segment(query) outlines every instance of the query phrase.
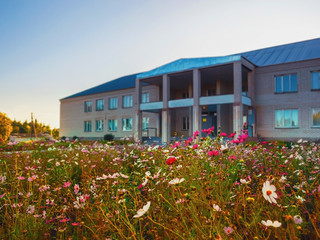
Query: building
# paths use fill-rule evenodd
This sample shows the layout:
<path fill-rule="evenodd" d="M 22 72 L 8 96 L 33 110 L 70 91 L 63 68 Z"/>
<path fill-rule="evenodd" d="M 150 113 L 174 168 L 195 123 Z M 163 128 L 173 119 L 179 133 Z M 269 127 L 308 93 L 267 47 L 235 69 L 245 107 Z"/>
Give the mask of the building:
<path fill-rule="evenodd" d="M 204 129 L 213 126 L 220 127 L 223 132 L 230 133 L 234 131 L 240 132 L 245 123 L 248 128 L 250 136 L 271 139 L 291 139 L 306 138 L 315 140 L 320 139 L 320 38 L 257 50 L 227 56 L 184 59 L 180 59 L 146 72 L 125 76 L 70 96 L 60 100 L 60 128 L 61 136 L 71 137 L 76 136 L 90 139 L 101 138 L 106 134 L 112 134 L 118 138 L 131 136 L 140 139 L 144 136 L 153 137 L 161 137 L 163 142 L 169 142 L 173 136 L 191 136 L 194 131 Z"/>

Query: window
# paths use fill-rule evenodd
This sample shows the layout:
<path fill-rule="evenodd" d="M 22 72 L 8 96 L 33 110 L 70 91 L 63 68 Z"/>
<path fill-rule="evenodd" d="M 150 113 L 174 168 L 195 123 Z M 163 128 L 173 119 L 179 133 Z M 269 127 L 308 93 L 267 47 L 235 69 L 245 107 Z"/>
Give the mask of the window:
<path fill-rule="evenodd" d="M 143 93 L 142 96 L 142 103 L 149 103 L 149 93 Z"/>
<path fill-rule="evenodd" d="M 320 108 L 313 108 L 312 111 L 312 119 L 313 123 L 312 126 L 316 127 L 320 127 Z"/>
<path fill-rule="evenodd" d="M 125 131 L 132 131 L 132 118 L 123 118 L 122 121 L 122 130 Z"/>
<path fill-rule="evenodd" d="M 182 123 L 183 127 L 183 130 L 189 130 L 189 117 L 183 117 L 183 125 Z"/>
<path fill-rule="evenodd" d="M 100 99 L 96 100 L 96 111 L 103 111 L 104 109 L 104 99 Z"/>
<path fill-rule="evenodd" d="M 292 74 L 290 75 L 286 75 L 276 76 L 275 79 L 275 92 L 278 93 L 292 92 L 296 92 L 297 90 L 297 76 L 296 74 Z"/>
<path fill-rule="evenodd" d="M 117 120 L 115 119 L 109 119 L 108 122 L 108 130 L 111 131 L 117 131 Z"/>
<path fill-rule="evenodd" d="M 104 121 L 102 120 L 96 120 L 96 132 L 102 132 L 104 127 Z"/>
<path fill-rule="evenodd" d="M 123 108 L 129 108 L 133 106 L 133 97 L 131 96 L 123 96 Z"/>
<path fill-rule="evenodd" d="M 293 128 L 298 127 L 298 109 L 290 109 L 286 110 L 276 110 L 275 113 L 275 127 L 278 128 Z"/>
<path fill-rule="evenodd" d="M 84 121 L 84 132 L 91 132 L 92 130 L 92 126 L 91 121 Z"/>
<path fill-rule="evenodd" d="M 116 97 L 112 98 L 109 98 L 109 108 L 110 110 L 115 109 L 117 109 L 118 105 L 118 98 Z"/>
<path fill-rule="evenodd" d="M 207 89 L 206 92 L 207 92 L 207 96 L 214 96 L 216 92 L 216 90 L 214 89 Z"/>
<path fill-rule="evenodd" d="M 320 71 L 315 71 L 317 72 L 312 72 L 312 89 L 315 90 L 320 90 Z"/>
<path fill-rule="evenodd" d="M 84 110 L 86 112 L 92 112 L 92 101 L 85 101 Z"/>
<path fill-rule="evenodd" d="M 149 128 L 149 117 L 143 117 L 142 126 L 142 130 L 145 130 Z"/>
<path fill-rule="evenodd" d="M 182 94 L 182 98 L 185 99 L 185 98 L 189 98 L 189 92 L 183 92 Z"/>

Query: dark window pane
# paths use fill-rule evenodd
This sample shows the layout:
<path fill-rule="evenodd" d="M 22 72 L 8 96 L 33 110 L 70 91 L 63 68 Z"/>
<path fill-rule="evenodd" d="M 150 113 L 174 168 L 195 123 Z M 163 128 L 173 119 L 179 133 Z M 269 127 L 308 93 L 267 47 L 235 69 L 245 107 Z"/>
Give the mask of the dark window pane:
<path fill-rule="evenodd" d="M 298 75 L 295 74 L 291 75 L 291 91 L 297 91 L 297 76 Z"/>
<path fill-rule="evenodd" d="M 283 92 L 287 92 L 290 91 L 289 75 L 285 75 L 284 77 L 283 75 Z"/>
<path fill-rule="evenodd" d="M 277 78 L 276 76 L 276 91 L 277 93 L 282 92 L 282 79 L 279 75 Z"/>

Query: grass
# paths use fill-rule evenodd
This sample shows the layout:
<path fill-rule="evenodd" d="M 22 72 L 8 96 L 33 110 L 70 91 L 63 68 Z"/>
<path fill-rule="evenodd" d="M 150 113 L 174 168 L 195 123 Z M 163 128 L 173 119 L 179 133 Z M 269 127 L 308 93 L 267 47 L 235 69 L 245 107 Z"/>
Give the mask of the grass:
<path fill-rule="evenodd" d="M 117 145 L 95 142 L 32 142 L 21 145 L 11 145 L 8 154 L 8 145 L 0 146 L 0 234 L 0 239 L 277 239 L 320 239 L 320 182 L 319 178 L 320 146 L 314 143 L 302 142 L 288 146 L 282 143 L 270 142 L 245 144 L 227 140 L 219 135 L 216 139 L 196 137 L 166 146 L 152 146 L 135 143 L 131 144 Z M 271 203 L 265 199 L 262 189 L 267 180 L 276 188 L 276 203 Z M 281 227 L 267 226 L 260 222 L 269 220 L 281 222 Z M 149 201 L 151 207 L 142 211 L 143 215 L 134 217 Z M 176 184 L 170 184 L 175 179 Z"/>

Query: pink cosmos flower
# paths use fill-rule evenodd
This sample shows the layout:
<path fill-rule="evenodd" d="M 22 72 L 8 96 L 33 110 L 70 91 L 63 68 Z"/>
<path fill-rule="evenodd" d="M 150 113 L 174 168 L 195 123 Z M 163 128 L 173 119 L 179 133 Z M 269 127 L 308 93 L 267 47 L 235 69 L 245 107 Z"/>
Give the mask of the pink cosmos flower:
<path fill-rule="evenodd" d="M 69 187 L 71 184 L 70 182 L 65 182 L 63 186 L 65 188 Z"/>
<path fill-rule="evenodd" d="M 22 176 L 20 176 L 16 178 L 18 178 L 18 180 L 22 180 L 26 179 Z"/>
<path fill-rule="evenodd" d="M 34 181 L 37 177 L 37 175 L 33 175 L 33 176 L 28 178 L 28 181 Z"/>
<path fill-rule="evenodd" d="M 78 193 L 80 189 L 78 184 L 75 184 L 74 187 L 74 193 L 77 194 L 78 194 Z"/>
<path fill-rule="evenodd" d="M 224 230 L 227 235 L 229 235 L 233 233 L 233 229 L 230 227 L 225 227 Z"/>

